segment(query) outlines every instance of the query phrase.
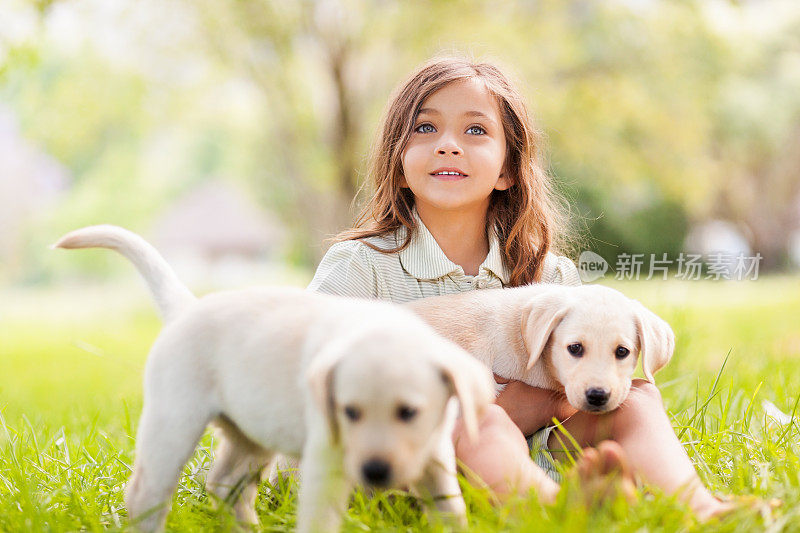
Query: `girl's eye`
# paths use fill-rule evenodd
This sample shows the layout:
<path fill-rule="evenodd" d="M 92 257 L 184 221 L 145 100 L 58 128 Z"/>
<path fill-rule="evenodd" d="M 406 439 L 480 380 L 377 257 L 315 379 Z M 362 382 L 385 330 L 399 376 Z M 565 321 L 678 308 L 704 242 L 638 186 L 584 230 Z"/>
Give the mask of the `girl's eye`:
<path fill-rule="evenodd" d="M 629 349 L 626 348 L 622 346 L 618 346 L 615 352 L 615 355 L 617 359 L 622 359 L 626 358 L 629 354 L 630 353 Z"/>
<path fill-rule="evenodd" d="M 570 354 L 575 357 L 582 357 L 583 353 L 583 348 L 582 344 L 578 343 L 575 343 L 568 345 L 567 349 Z"/>
<path fill-rule="evenodd" d="M 431 133 L 435 132 L 435 128 L 431 124 L 425 123 L 416 127 L 414 131 L 420 133 Z"/>
<path fill-rule="evenodd" d="M 484 128 L 480 126 L 476 125 L 475 125 L 468 127 L 467 133 L 475 135 L 482 135 L 486 133 Z"/>

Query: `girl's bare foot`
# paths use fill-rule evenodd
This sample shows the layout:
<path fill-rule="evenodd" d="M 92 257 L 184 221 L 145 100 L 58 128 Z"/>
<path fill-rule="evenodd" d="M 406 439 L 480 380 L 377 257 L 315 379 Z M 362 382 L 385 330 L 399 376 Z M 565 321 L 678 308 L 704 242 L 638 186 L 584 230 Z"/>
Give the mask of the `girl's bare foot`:
<path fill-rule="evenodd" d="M 586 504 L 591 506 L 601 502 L 612 500 L 620 496 L 630 503 L 637 501 L 636 481 L 622 449 L 619 444 L 613 441 L 603 441 L 595 448 L 585 448 L 575 467 L 577 478 L 576 482 Z"/>
<path fill-rule="evenodd" d="M 696 505 L 698 506 L 693 507 L 695 515 L 700 522 L 706 522 L 715 518 L 721 518 L 729 514 L 737 509 L 737 505 L 732 501 L 724 501 L 713 497 L 713 500 Z"/>
<path fill-rule="evenodd" d="M 782 501 L 774 498 L 765 500 L 757 496 L 749 495 L 743 495 L 739 496 L 730 496 L 723 499 L 713 498 L 713 501 L 699 507 L 695 508 L 695 514 L 700 522 L 706 522 L 715 519 L 720 519 L 734 512 L 748 510 L 756 512 L 766 519 L 771 517 L 773 511 L 782 505 Z"/>

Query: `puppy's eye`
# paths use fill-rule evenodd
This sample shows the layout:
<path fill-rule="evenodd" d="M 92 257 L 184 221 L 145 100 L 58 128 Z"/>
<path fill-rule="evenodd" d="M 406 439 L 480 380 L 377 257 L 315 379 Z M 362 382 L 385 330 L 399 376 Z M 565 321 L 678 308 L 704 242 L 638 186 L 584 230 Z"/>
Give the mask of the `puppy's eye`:
<path fill-rule="evenodd" d="M 410 406 L 403 405 L 398 407 L 397 412 L 397 418 L 405 422 L 411 421 L 418 413 L 418 409 Z"/>
<path fill-rule="evenodd" d="M 344 407 L 344 412 L 347 418 L 351 421 L 356 422 L 361 418 L 362 414 L 360 409 L 356 407 L 348 405 Z"/>
<path fill-rule="evenodd" d="M 567 349 L 570 354 L 575 357 L 582 357 L 583 353 L 583 347 L 581 343 L 574 343 L 569 345 L 568 345 Z"/>
<path fill-rule="evenodd" d="M 615 352 L 615 355 L 617 359 L 622 359 L 626 358 L 629 354 L 630 350 L 622 346 L 618 346 Z"/>

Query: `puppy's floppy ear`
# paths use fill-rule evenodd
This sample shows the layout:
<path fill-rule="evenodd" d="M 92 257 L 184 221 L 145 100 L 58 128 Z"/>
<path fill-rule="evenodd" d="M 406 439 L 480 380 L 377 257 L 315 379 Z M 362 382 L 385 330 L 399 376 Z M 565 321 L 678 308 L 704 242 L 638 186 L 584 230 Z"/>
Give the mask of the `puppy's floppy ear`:
<path fill-rule="evenodd" d="M 344 351 L 336 349 L 336 346 L 331 346 L 312 361 L 306 373 L 306 381 L 315 404 L 326 420 L 328 425 L 332 444 L 338 443 L 339 437 L 339 430 L 335 410 L 335 400 L 333 394 L 333 380 L 336 366 Z"/>
<path fill-rule="evenodd" d="M 639 302 L 634 300 L 635 311 L 635 321 L 641 355 L 642 368 L 647 381 L 654 382 L 653 374 L 665 366 L 672 357 L 675 346 L 675 339 L 674 334 L 667 322 L 645 307 Z"/>
<path fill-rule="evenodd" d="M 527 370 L 531 369 L 539 358 L 554 330 L 569 311 L 568 297 L 562 290 L 551 290 L 532 297 L 522 308 L 521 332 L 524 345 L 528 353 Z"/>
<path fill-rule="evenodd" d="M 452 395 L 457 397 L 461 406 L 461 412 L 468 438 L 473 442 L 478 436 L 478 421 L 485 408 L 494 400 L 495 392 L 494 381 L 490 372 L 485 366 L 457 345 L 453 344 L 437 352 L 433 362 L 439 367 L 443 380 L 450 390 Z"/>

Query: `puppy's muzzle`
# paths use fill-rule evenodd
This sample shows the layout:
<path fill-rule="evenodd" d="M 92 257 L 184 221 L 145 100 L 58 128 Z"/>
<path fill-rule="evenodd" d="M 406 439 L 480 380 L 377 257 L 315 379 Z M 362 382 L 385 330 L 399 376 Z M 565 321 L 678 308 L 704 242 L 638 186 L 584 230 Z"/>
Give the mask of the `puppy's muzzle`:
<path fill-rule="evenodd" d="M 586 391 L 585 395 L 588 405 L 594 408 L 601 408 L 606 405 L 610 397 L 610 392 L 604 389 L 600 388 L 591 388 Z"/>
<path fill-rule="evenodd" d="M 391 466 L 387 461 L 375 458 L 369 460 L 362 465 L 362 475 L 364 479 L 368 484 L 379 487 L 383 487 L 388 486 L 391 478 Z"/>

